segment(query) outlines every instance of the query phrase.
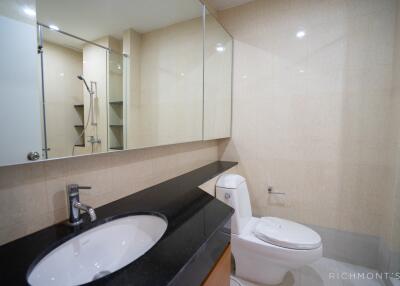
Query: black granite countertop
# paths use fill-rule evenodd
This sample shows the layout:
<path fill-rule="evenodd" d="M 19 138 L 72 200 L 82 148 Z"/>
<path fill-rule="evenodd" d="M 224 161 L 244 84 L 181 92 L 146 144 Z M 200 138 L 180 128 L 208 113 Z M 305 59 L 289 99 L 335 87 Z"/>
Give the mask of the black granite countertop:
<path fill-rule="evenodd" d="M 57 246 L 69 239 L 89 229 L 120 216 L 146 212 L 153 212 L 161 214 L 168 220 L 168 227 L 166 232 L 157 244 L 142 256 L 127 266 L 105 277 L 90 283 L 90 285 L 147 285 L 151 286 L 164 285 L 200 285 L 204 280 L 230 241 L 230 234 L 224 227 L 233 213 L 233 209 L 219 201 L 207 193 L 198 188 L 198 186 L 237 164 L 233 162 L 226 162 L 218 161 L 113 202 L 96 209 L 97 221 L 93 223 L 88 222 L 88 217 L 84 215 L 85 222 L 80 226 L 74 229 L 61 223 L 42 230 L 4 245 L 0 247 L 0 285 L 27 285 L 27 275 L 31 268 L 38 260 Z"/>

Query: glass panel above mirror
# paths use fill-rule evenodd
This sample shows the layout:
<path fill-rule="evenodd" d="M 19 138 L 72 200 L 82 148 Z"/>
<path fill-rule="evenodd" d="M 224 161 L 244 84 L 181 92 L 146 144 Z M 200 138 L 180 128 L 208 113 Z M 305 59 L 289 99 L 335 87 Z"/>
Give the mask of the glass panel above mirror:
<path fill-rule="evenodd" d="M 3 103 L 0 112 L 2 116 L 2 134 L 6 135 L 1 144 L 0 166 L 16 164 L 33 161 L 99 153 L 229 137 L 230 136 L 232 40 L 215 18 L 208 14 L 199 0 L 161 0 L 143 1 L 105 0 L 100 3 L 96 0 L 79 1 L 49 0 L 25 0 L 17 3 L 6 1 L 0 7 L 2 38 L 10 38 L 3 53 L 0 74 L 2 83 Z M 4 67 L 11 58 L 18 58 L 11 69 L 13 77 L 9 76 L 10 70 Z M 28 7 L 32 13 L 26 15 Z"/>

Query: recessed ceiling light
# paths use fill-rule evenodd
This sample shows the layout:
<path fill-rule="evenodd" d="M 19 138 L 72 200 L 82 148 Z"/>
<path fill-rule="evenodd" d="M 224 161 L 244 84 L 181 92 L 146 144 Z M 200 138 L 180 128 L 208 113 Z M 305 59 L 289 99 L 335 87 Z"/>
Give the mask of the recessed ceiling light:
<path fill-rule="evenodd" d="M 301 39 L 302 38 L 306 36 L 306 31 L 304 30 L 300 30 L 296 33 L 296 37 Z"/>
<path fill-rule="evenodd" d="M 216 51 L 219 52 L 224 52 L 225 51 L 225 47 L 220 43 L 219 42 L 216 46 Z"/>
<path fill-rule="evenodd" d="M 49 27 L 51 30 L 55 30 L 58 31 L 59 29 L 59 27 L 55 25 L 49 25 Z"/>
<path fill-rule="evenodd" d="M 23 10 L 25 14 L 31 17 L 35 17 L 36 15 L 36 13 L 34 9 L 27 7 L 26 6 Z"/>

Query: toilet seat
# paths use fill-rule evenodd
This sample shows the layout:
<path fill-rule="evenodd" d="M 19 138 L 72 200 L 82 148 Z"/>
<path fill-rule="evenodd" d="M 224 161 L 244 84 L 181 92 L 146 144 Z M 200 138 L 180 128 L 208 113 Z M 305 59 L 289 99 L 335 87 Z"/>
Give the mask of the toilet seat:
<path fill-rule="evenodd" d="M 244 229 L 242 234 L 239 235 L 231 234 L 232 251 L 234 255 L 239 253 L 253 253 L 258 256 L 276 260 L 283 264 L 296 265 L 292 268 L 310 263 L 316 260 L 317 258 L 322 256 L 322 244 L 318 247 L 314 249 L 306 250 L 295 249 L 278 246 L 262 240 L 257 237 L 254 232 L 255 228 L 261 222 L 261 218 L 252 217 L 251 219 Z"/>
<path fill-rule="evenodd" d="M 255 236 L 259 239 L 265 242 L 281 247 L 299 250 L 308 250 L 315 249 L 321 246 L 321 237 L 313 230 L 303 225 L 284 219 L 273 217 L 262 217 L 256 225 L 253 231 Z"/>

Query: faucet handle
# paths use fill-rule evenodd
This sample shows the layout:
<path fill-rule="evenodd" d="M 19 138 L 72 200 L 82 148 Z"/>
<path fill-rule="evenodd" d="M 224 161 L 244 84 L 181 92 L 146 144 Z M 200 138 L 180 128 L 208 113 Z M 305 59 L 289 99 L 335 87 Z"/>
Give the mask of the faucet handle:
<path fill-rule="evenodd" d="M 79 194 L 79 189 L 91 189 L 91 187 L 89 186 L 80 186 L 77 184 L 68 184 L 67 187 L 67 195 L 69 210 L 69 217 L 68 224 L 74 226 L 78 225 L 83 222 L 82 221 L 80 213 L 80 211 L 84 211 L 88 213 L 89 213 L 91 221 L 97 220 L 96 219 L 96 215 L 93 209 L 89 206 L 80 203 Z"/>
<path fill-rule="evenodd" d="M 92 189 L 92 187 L 90 186 L 78 186 L 78 189 Z"/>
<path fill-rule="evenodd" d="M 67 193 L 69 197 L 74 197 L 79 195 L 79 189 L 91 189 L 91 187 L 89 186 L 80 186 L 77 184 L 68 184 L 67 187 Z"/>

